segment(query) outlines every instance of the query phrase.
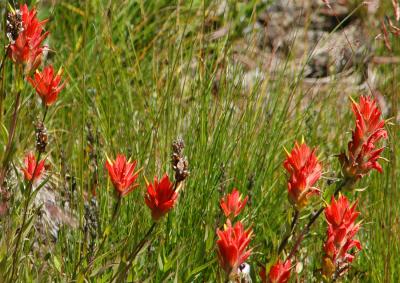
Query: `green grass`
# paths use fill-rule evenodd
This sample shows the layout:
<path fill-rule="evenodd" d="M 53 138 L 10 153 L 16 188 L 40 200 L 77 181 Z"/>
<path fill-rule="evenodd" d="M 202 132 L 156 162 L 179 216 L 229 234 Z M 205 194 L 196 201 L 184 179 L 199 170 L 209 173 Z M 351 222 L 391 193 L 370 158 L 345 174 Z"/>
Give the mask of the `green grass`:
<path fill-rule="evenodd" d="M 242 84 L 245 69 L 233 59 L 235 55 L 234 47 L 244 27 L 255 23 L 257 12 L 267 5 L 255 0 L 242 3 L 229 2 L 230 12 L 211 21 L 211 13 L 216 10 L 218 1 L 137 1 L 75 0 L 39 5 L 39 18 L 50 17 L 50 22 L 45 26 L 52 32 L 47 44 L 56 52 L 50 52 L 47 61 L 64 68 L 69 86 L 61 93 L 57 104 L 51 107 L 46 125 L 50 135 L 48 162 L 56 180 L 55 190 L 66 196 L 78 219 L 78 229 L 63 228 L 56 243 L 39 243 L 39 249 L 31 249 L 34 230 L 28 232 L 19 266 L 19 282 L 82 282 L 83 278 L 75 270 L 80 258 L 85 256 L 90 248 L 84 237 L 84 202 L 94 186 L 97 193 L 100 223 L 96 241 L 98 245 L 105 228 L 109 225 L 110 235 L 101 253 L 105 256 L 96 262 L 88 282 L 109 282 L 114 266 L 120 259 L 120 251 L 133 249 L 151 225 L 151 217 L 143 199 L 145 187 L 143 175 L 149 179 L 167 172 L 172 175 L 170 165 L 171 143 L 178 135 L 184 138 L 191 172 L 176 207 L 158 226 L 154 241 L 138 257 L 127 279 L 136 282 L 215 282 L 223 279 L 215 253 L 216 229 L 224 224 L 218 204 L 220 197 L 235 187 L 252 198 L 243 215 L 245 224 L 254 228 L 253 253 L 250 259 L 253 281 L 258 282 L 258 263 L 268 263 L 276 258 L 276 250 L 291 215 L 291 207 L 287 200 L 286 179 L 282 163 L 285 157 L 284 147 L 290 149 L 302 137 L 312 146 L 316 146 L 324 167 L 324 177 L 333 177 L 340 170 L 336 155 L 347 146 L 354 123 L 349 100 L 341 94 L 341 86 L 333 83 L 331 91 L 312 95 L 300 87 L 303 76 L 281 65 L 275 78 L 267 77 L 248 90 Z M 382 161 L 384 174 L 373 172 L 357 185 L 368 189 L 357 193 L 363 223 L 359 236 L 363 246 L 346 280 L 357 282 L 398 282 L 400 261 L 398 185 L 399 173 L 394 163 Z M 114 203 L 113 190 L 104 167 L 106 155 L 113 157 L 120 152 L 133 157 L 143 169 L 139 189 L 125 198 L 117 221 L 110 223 Z M 19 168 L 25 151 L 34 149 L 34 128 L 31 122 L 42 113 L 32 90 L 26 86 L 16 139 L 15 166 Z M 294 276 L 309 282 L 320 267 L 322 245 L 325 238 L 324 224 L 321 218 L 305 241 L 297 259 L 303 266 L 301 273 Z M 0 271 L 6 269 L 11 252 L 4 243 L 6 238 L 13 237 L 20 221 L 20 208 L 11 212 L 15 217 L 7 231 L 3 220 L 0 247 Z M 398 85 L 393 68 L 382 69 L 382 83 L 386 98 L 398 95 Z M 12 113 L 11 76 L 12 65 L 9 61 L 6 65 L 7 74 L 4 125 L 8 125 Z M 399 127 L 391 124 L 387 128 L 390 134 L 384 157 L 392 161 L 391 149 L 399 152 Z M 229 23 L 234 27 L 227 35 L 212 41 L 207 38 L 211 31 Z M 323 190 L 332 191 L 324 179 L 318 183 Z M 94 142 L 88 142 L 89 128 L 94 136 Z M 14 198 L 11 207 L 17 207 L 21 200 Z M 90 159 L 91 146 L 97 155 Z M 84 259 L 79 266 L 83 268 L 89 263 Z M 362 93 L 352 93 L 356 99 Z M 305 218 L 310 211 L 301 214 Z"/>

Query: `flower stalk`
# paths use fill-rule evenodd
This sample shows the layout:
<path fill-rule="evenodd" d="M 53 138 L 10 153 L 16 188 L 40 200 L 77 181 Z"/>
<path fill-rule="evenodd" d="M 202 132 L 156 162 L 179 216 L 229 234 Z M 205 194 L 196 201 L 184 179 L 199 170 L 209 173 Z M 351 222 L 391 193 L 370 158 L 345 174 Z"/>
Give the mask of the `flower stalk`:
<path fill-rule="evenodd" d="M 23 210 L 23 217 L 20 229 L 16 231 L 18 231 L 16 237 L 16 242 L 13 255 L 12 271 L 11 273 L 10 282 L 13 282 L 19 257 L 19 251 L 22 235 L 25 229 L 28 214 L 29 210 L 29 205 L 33 195 L 34 195 L 34 191 L 32 189 L 34 181 L 35 181 L 41 158 L 42 152 L 43 151 L 39 151 L 35 164 L 31 179 L 28 182 L 26 192 L 27 196 L 25 199 Z M 48 107 L 45 107 L 42 122 L 43 125 L 48 111 Z"/>
<path fill-rule="evenodd" d="M 295 243 L 288 256 L 288 259 L 291 259 L 296 253 L 303 239 L 307 236 L 310 231 L 310 229 L 314 223 L 319 217 L 321 215 L 325 208 L 323 205 L 317 212 L 313 214 L 313 215 L 309 220 L 305 227 L 300 233 L 296 239 Z M 334 193 L 334 197 L 337 197 L 340 191 L 347 185 L 347 181 L 343 180 L 342 182 L 338 183 L 337 187 Z"/>
<path fill-rule="evenodd" d="M 23 89 L 22 74 L 22 70 L 20 66 L 16 66 L 16 75 L 15 79 L 16 83 L 15 88 L 15 93 L 14 108 L 8 131 L 8 138 L 5 150 L 1 168 L 0 173 L 0 186 L 2 186 L 9 166 L 9 162 L 11 157 L 12 147 L 16 129 L 18 120 L 19 109 L 20 107 L 21 93 Z"/>
<path fill-rule="evenodd" d="M 151 241 L 151 236 L 153 232 L 156 227 L 158 222 L 153 222 L 152 226 L 149 228 L 145 235 L 142 239 L 136 246 L 128 257 L 127 259 L 127 263 L 122 267 L 122 271 L 121 272 L 117 272 L 110 281 L 113 282 L 125 282 L 125 279 L 130 268 L 137 256 L 143 248 L 147 242 Z"/>
<path fill-rule="evenodd" d="M 278 248 L 278 254 L 279 256 L 286 246 L 290 237 L 294 234 L 299 218 L 300 213 L 299 212 L 296 208 L 293 213 L 293 215 L 292 220 L 290 225 L 290 229 L 288 232 L 281 241 L 281 242 Z"/>

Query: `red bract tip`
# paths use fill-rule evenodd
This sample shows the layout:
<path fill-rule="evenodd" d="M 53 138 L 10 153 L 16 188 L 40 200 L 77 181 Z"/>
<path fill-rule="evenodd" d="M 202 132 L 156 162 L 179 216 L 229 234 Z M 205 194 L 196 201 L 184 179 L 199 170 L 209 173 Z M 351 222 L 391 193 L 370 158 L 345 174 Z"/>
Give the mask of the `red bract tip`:
<path fill-rule="evenodd" d="M 34 182 L 40 179 L 45 169 L 44 167 L 45 161 L 46 160 L 41 160 L 36 166 L 36 158 L 33 152 L 29 152 L 26 156 L 24 160 L 24 163 L 25 167 L 21 169 L 24 175 L 25 180 Z"/>
<path fill-rule="evenodd" d="M 55 102 L 60 92 L 65 86 L 65 82 L 61 83 L 61 78 L 62 72 L 61 70 L 55 74 L 52 64 L 44 68 L 42 72 L 36 71 L 33 79 L 28 77 L 28 80 L 33 87 L 35 88 L 36 92 L 41 98 L 44 105 L 49 106 Z"/>
<path fill-rule="evenodd" d="M 325 215 L 327 222 L 335 228 L 338 228 L 343 225 L 348 226 L 355 221 L 359 214 L 360 213 L 355 211 L 358 202 L 356 202 L 350 206 L 348 199 L 344 195 L 340 195 L 337 202 L 332 195 L 331 204 L 325 208 Z"/>
<path fill-rule="evenodd" d="M 232 227 L 230 220 L 228 219 L 223 231 L 218 229 L 217 232 L 218 237 L 217 244 L 218 248 L 217 252 L 220 263 L 221 266 L 228 275 L 233 271 L 236 272 L 239 266 L 251 255 L 251 250 L 246 250 L 251 240 L 252 233 L 252 229 L 244 230 L 243 224 L 239 221 Z"/>
<path fill-rule="evenodd" d="M 244 208 L 247 202 L 248 198 L 248 196 L 247 196 L 243 199 L 236 188 L 234 188 L 232 192 L 220 200 L 220 206 L 224 213 L 226 217 L 232 219 L 238 216 L 239 214 Z"/>
<path fill-rule="evenodd" d="M 285 283 L 289 281 L 291 270 L 291 263 L 290 259 L 289 259 L 282 263 L 279 259 L 276 264 L 271 267 L 269 274 L 269 282 L 272 283 Z"/>
<path fill-rule="evenodd" d="M 359 229 L 359 224 L 354 223 L 359 214 L 360 213 L 355 211 L 357 202 L 351 205 L 345 196 L 340 195 L 337 202 L 332 196 L 331 204 L 325 208 L 325 212 L 326 220 L 328 224 L 327 237 L 324 247 L 325 255 L 323 261 L 323 274 L 330 279 L 334 273 L 338 273 L 337 276 L 341 275 L 349 268 L 349 264 L 353 261 L 354 255 L 348 252 L 355 247 L 360 250 L 361 246 L 359 241 L 353 239 Z"/>
<path fill-rule="evenodd" d="M 288 189 L 288 194 L 290 202 L 298 209 L 300 209 L 307 205 L 309 197 L 314 194 L 318 194 L 319 190 L 313 186 L 320 178 L 322 174 L 322 167 L 315 154 L 315 149 L 310 149 L 304 142 L 300 145 L 296 142 L 292 151 L 288 154 L 287 158 L 284 162 L 284 168 L 289 172 Z"/>
<path fill-rule="evenodd" d="M 43 26 L 46 21 L 39 21 L 36 16 L 37 12 L 34 7 L 30 12 L 26 4 L 20 6 L 21 13 L 23 30 L 19 33 L 17 38 L 9 47 L 9 51 L 8 55 L 14 63 L 19 64 L 23 64 L 25 67 L 25 73 L 29 74 L 38 68 L 41 62 L 43 50 L 42 43 L 49 33 L 47 32 L 43 32 Z"/>
<path fill-rule="evenodd" d="M 387 133 L 384 128 L 385 122 L 381 117 L 381 112 L 377 105 L 376 100 L 366 96 L 361 96 L 359 103 L 353 102 L 352 105 L 352 109 L 356 119 L 356 125 L 355 129 L 352 133 L 352 139 L 348 145 L 348 155 L 342 153 L 339 158 L 342 165 L 345 176 L 352 179 L 358 179 L 369 173 L 373 168 L 382 173 L 382 166 L 377 162 L 384 148 L 376 148 L 376 144 L 382 139 L 387 138 Z"/>
<path fill-rule="evenodd" d="M 127 195 L 134 190 L 139 185 L 135 182 L 138 176 L 139 172 L 134 172 L 137 162 L 138 161 L 129 162 L 124 155 L 119 154 L 114 161 L 107 159 L 105 166 L 107 170 L 116 191 L 119 197 L 123 197 Z"/>
<path fill-rule="evenodd" d="M 147 184 L 147 192 L 145 196 L 145 201 L 146 205 L 150 208 L 152 215 L 153 220 L 157 221 L 163 216 L 169 212 L 174 206 L 178 196 L 178 193 L 174 189 L 174 183 L 171 182 L 167 174 L 165 174 L 159 182 L 156 176 L 154 179 L 154 183 Z"/>

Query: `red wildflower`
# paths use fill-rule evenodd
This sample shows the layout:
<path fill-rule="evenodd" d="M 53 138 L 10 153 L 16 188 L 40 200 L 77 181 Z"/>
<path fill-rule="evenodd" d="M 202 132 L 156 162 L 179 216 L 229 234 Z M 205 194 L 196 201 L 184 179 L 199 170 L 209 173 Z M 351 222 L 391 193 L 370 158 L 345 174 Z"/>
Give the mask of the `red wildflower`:
<path fill-rule="evenodd" d="M 57 74 L 54 74 L 54 70 L 52 65 L 44 67 L 43 72 L 36 71 L 33 79 L 28 77 L 28 80 L 35 89 L 37 93 L 41 98 L 43 102 L 46 106 L 49 106 L 55 102 L 59 93 L 65 86 L 65 82 L 61 83 L 62 70 L 60 69 Z"/>
<path fill-rule="evenodd" d="M 315 149 L 310 149 L 305 142 L 300 145 L 296 142 L 292 151 L 288 154 L 287 158 L 284 162 L 284 166 L 290 175 L 288 182 L 288 194 L 290 202 L 298 209 L 300 209 L 307 205 L 309 197 L 314 194 L 318 194 L 319 190 L 312 186 L 320 179 L 322 172 L 322 167 L 315 154 Z"/>
<path fill-rule="evenodd" d="M 147 206 L 151 209 L 152 217 L 155 221 L 159 220 L 163 216 L 169 212 L 173 207 L 178 197 L 178 193 L 174 189 L 174 183 L 171 182 L 167 174 L 164 175 L 159 182 L 156 176 L 154 179 L 154 183 L 147 183 L 147 192 L 145 198 L 145 202 Z"/>
<path fill-rule="evenodd" d="M 331 204 L 326 207 L 324 212 L 325 214 L 326 220 L 330 225 L 336 229 L 338 229 L 343 225 L 349 227 L 356 219 L 360 213 L 355 211 L 358 202 L 356 202 L 350 206 L 348 199 L 344 195 L 340 195 L 337 202 L 334 197 L 332 197 Z"/>
<path fill-rule="evenodd" d="M 27 181 L 31 181 L 33 177 L 33 182 L 39 179 L 44 171 L 44 168 L 45 160 L 41 160 L 36 166 L 36 158 L 33 152 L 29 152 L 26 156 L 24 160 L 25 167 L 20 169 L 23 171 L 25 180 Z"/>
<path fill-rule="evenodd" d="M 238 191 L 235 187 L 232 192 L 220 200 L 220 206 L 224 213 L 227 218 L 231 218 L 232 219 L 239 215 L 239 214 L 244 208 L 247 202 L 248 198 L 248 196 L 246 196 L 242 201 L 242 195 L 240 195 Z"/>
<path fill-rule="evenodd" d="M 44 39 L 48 36 L 48 32 L 43 32 L 43 26 L 48 20 L 40 21 L 36 18 L 37 12 L 34 7 L 30 12 L 26 4 L 20 6 L 23 30 L 18 34 L 18 36 L 16 40 L 10 44 L 8 54 L 12 61 L 18 64 L 25 64 L 25 73 L 29 74 L 33 71 L 40 65 L 44 48 L 41 46 Z"/>
<path fill-rule="evenodd" d="M 274 265 L 271 268 L 269 274 L 269 282 L 274 283 L 285 283 L 289 281 L 291 270 L 291 263 L 290 259 L 288 259 L 284 262 L 279 261 Z"/>
<path fill-rule="evenodd" d="M 135 182 L 138 176 L 139 172 L 134 172 L 137 162 L 138 161 L 132 161 L 134 162 L 127 161 L 125 155 L 118 154 L 114 162 L 107 158 L 106 165 L 107 170 L 116 191 L 119 197 L 123 197 L 127 195 L 131 192 L 139 185 Z"/>
<path fill-rule="evenodd" d="M 221 266 L 228 275 L 233 271 L 236 272 L 237 268 L 251 255 L 251 250 L 246 250 L 251 240 L 252 232 L 251 228 L 244 230 L 243 224 L 239 221 L 232 227 L 230 220 L 228 219 L 223 231 L 218 229 L 217 232 L 218 238 L 217 242 L 218 250 L 217 249 L 218 256 Z"/>
<path fill-rule="evenodd" d="M 361 178 L 371 170 L 374 169 L 382 173 L 382 166 L 377 162 L 384 148 L 376 148 L 376 143 L 380 140 L 387 137 L 387 133 L 384 127 L 385 121 L 380 118 L 381 112 L 378 107 L 376 101 L 370 97 L 361 96 L 360 103 L 352 102 L 352 109 L 356 119 L 356 125 L 355 129 L 352 133 L 352 139 L 348 145 L 348 157 L 344 152 L 338 157 L 342 165 L 344 174 L 348 178 L 355 180 Z"/>
<path fill-rule="evenodd" d="M 349 268 L 349 264 L 353 261 L 354 255 L 349 253 L 350 250 L 355 247 L 359 250 L 361 250 L 361 246 L 359 241 L 353 239 L 358 230 L 360 225 L 355 223 L 355 221 L 359 213 L 355 211 L 357 203 L 350 205 L 346 197 L 341 194 L 337 202 L 332 196 L 331 204 L 325 209 L 325 214 L 328 225 L 327 235 L 327 239 L 324 246 L 325 255 L 323 259 L 323 274 L 330 279 L 335 272 L 336 276 L 340 276 Z"/>

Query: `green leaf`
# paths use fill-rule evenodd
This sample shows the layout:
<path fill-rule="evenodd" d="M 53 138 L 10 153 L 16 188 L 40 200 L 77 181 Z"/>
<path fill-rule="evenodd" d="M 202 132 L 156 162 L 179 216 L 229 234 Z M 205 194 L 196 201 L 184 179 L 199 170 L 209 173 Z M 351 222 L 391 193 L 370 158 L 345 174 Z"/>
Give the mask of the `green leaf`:
<path fill-rule="evenodd" d="M 53 256 L 53 262 L 56 269 L 60 274 L 61 272 L 61 264 L 57 257 L 55 256 Z"/>
<path fill-rule="evenodd" d="M 159 253 L 158 256 L 157 260 L 158 264 L 160 270 L 163 270 L 163 261 L 161 257 L 161 253 Z"/>
<path fill-rule="evenodd" d="M 187 276 L 185 281 L 188 282 L 191 278 L 192 277 L 197 274 L 204 270 L 208 267 L 216 262 L 216 258 L 215 258 L 210 261 L 196 268 L 190 272 Z"/>

